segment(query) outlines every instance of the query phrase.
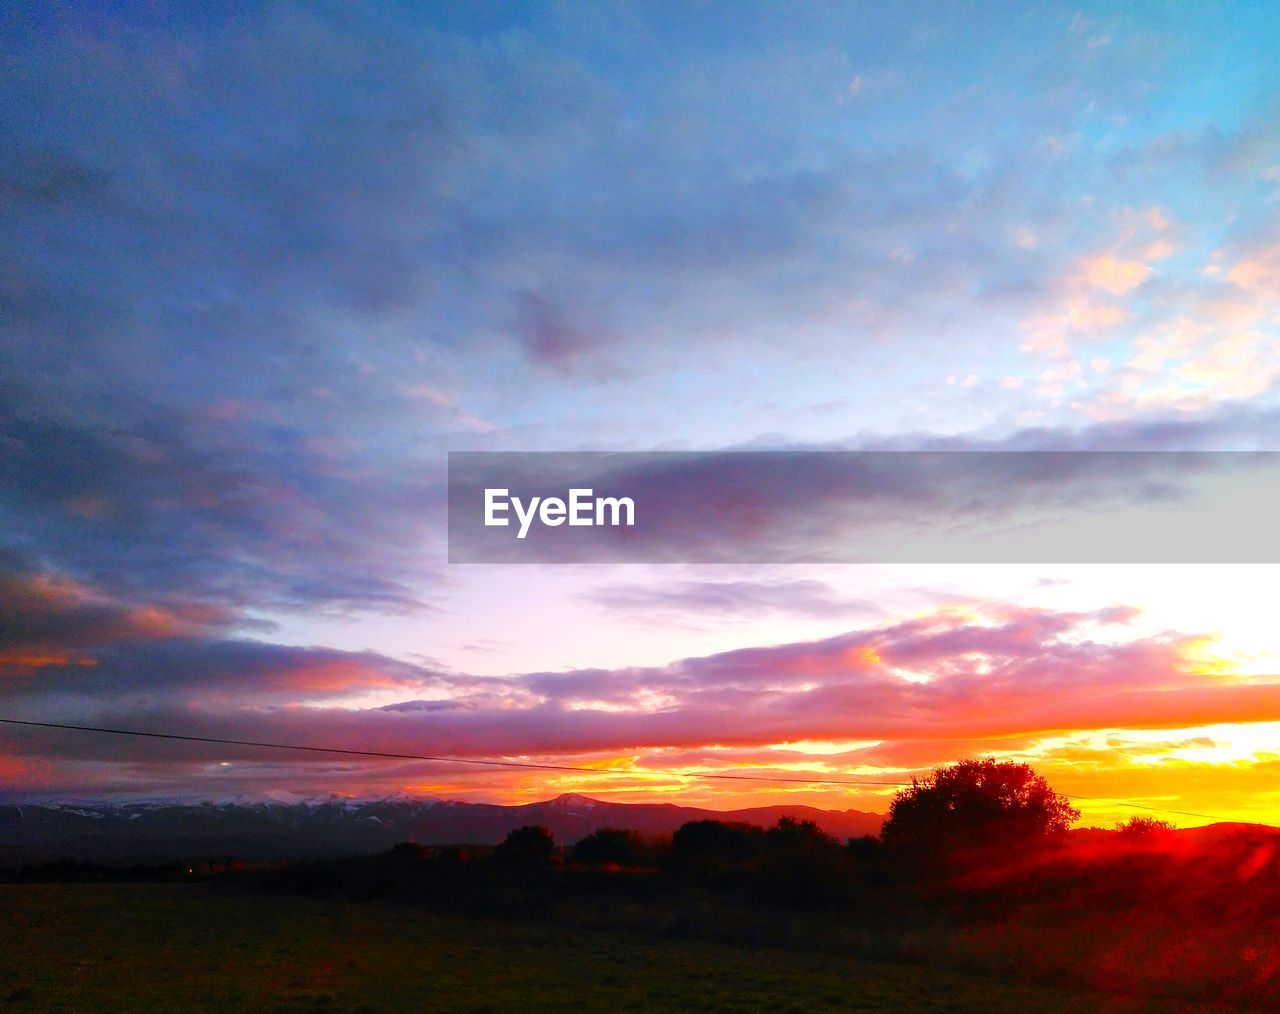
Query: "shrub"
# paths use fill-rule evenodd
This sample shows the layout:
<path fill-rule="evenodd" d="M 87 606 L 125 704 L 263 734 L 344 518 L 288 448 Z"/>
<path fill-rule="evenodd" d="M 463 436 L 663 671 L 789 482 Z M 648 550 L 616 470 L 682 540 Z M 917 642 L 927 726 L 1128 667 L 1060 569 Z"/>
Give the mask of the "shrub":
<path fill-rule="evenodd" d="M 1175 830 L 1175 826 L 1170 821 L 1143 816 L 1135 816 L 1117 824 L 1117 829 L 1125 838 L 1139 838 Z"/>
<path fill-rule="evenodd" d="M 538 825 L 526 825 L 510 832 L 494 852 L 495 861 L 507 865 L 530 866 L 551 865 L 555 854 L 555 843 L 551 832 L 545 827 Z"/>
<path fill-rule="evenodd" d="M 962 855 L 1008 856 L 1010 850 L 1017 850 L 1064 834 L 1080 814 L 1066 798 L 1055 792 L 1029 765 L 988 759 L 964 761 L 937 769 L 923 779 L 913 779 L 912 786 L 896 795 L 882 832 L 884 842 L 901 852 L 915 856 L 922 870 L 926 864 L 945 868 L 949 859 Z"/>
<path fill-rule="evenodd" d="M 634 831 L 609 828 L 603 828 L 578 841 L 571 852 L 572 862 L 590 866 L 615 865 L 621 867 L 636 867 L 650 863 L 650 849 L 640 834 Z"/>

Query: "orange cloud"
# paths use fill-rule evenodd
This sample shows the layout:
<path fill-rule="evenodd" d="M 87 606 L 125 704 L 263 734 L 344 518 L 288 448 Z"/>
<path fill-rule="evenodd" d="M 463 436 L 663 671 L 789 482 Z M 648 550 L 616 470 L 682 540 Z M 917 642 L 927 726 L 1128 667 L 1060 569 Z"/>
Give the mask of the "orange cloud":
<path fill-rule="evenodd" d="M 1248 761 L 1259 749 L 1209 752 L 1188 730 L 1215 725 L 1214 744 L 1230 739 L 1230 730 L 1280 720 L 1280 678 L 1236 675 L 1204 662 L 1203 635 L 1134 635 L 1130 608 L 1067 612 L 980 602 L 964 603 L 823 639 L 740 649 L 655 667 L 518 674 L 497 678 L 434 671 L 377 655 L 199 638 L 115 645 L 95 669 L 21 682 L 26 708 L 46 712 L 64 686 L 113 688 L 102 700 L 102 724 L 139 728 L 173 728 L 213 737 L 342 746 L 391 753 L 522 759 L 592 768 L 590 772 L 485 771 L 462 764 L 344 762 L 341 776 L 313 756 L 236 750 L 209 744 L 165 744 L 163 749 L 101 737 L 23 736 L 30 753 L 60 767 L 88 764 L 127 779 L 177 777 L 182 764 L 204 774 L 233 757 L 242 792 L 273 779 L 341 778 L 339 787 L 357 793 L 371 786 L 457 785 L 459 795 L 545 796 L 549 788 L 656 798 L 674 792 L 738 804 L 782 791 L 824 804 L 837 799 L 884 803 L 893 788 L 737 782 L 703 784 L 689 772 L 894 781 L 958 757 L 994 753 L 1027 757 L 1068 781 L 1106 764 L 1106 735 L 1146 745 L 1141 749 L 1114 748 L 1118 771 L 1154 761 L 1209 767 Z M 401 697 L 379 708 L 342 702 L 371 689 Z M 0 748 L 15 752 L 13 731 L 0 729 Z M 335 699 L 328 708 L 305 706 L 319 693 Z"/>
<path fill-rule="evenodd" d="M 1257 251 L 1234 264 L 1226 274 L 1226 279 L 1238 287 L 1272 298 L 1280 291 L 1280 243 Z"/>
<path fill-rule="evenodd" d="M 59 667 L 74 666 L 93 667 L 97 661 L 89 656 L 60 651 L 33 652 L 18 648 L 0 649 L 0 675 L 21 675 L 30 673 L 45 667 L 55 666 Z"/>
<path fill-rule="evenodd" d="M 1109 255 L 1101 255 L 1084 259 L 1081 263 L 1081 270 L 1086 281 L 1095 288 L 1100 288 L 1116 296 L 1122 296 L 1134 289 L 1150 276 L 1152 270 L 1145 264 L 1136 260 L 1119 260 Z"/>

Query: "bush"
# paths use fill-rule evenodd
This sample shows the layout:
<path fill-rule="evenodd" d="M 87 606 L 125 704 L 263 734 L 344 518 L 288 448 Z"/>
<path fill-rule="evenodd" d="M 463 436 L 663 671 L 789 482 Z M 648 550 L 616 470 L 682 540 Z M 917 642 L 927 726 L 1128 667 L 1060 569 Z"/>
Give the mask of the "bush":
<path fill-rule="evenodd" d="M 751 825 L 710 820 L 688 822 L 676 831 L 672 839 L 673 861 L 680 867 L 704 870 L 743 867 L 757 855 L 763 833 L 760 829 Z"/>
<path fill-rule="evenodd" d="M 947 860 L 961 854 L 1007 855 L 1010 851 L 1063 835 L 1080 815 L 1067 799 L 1054 791 L 1029 765 L 988 759 L 964 761 L 936 770 L 922 779 L 913 779 L 911 787 L 896 795 L 882 832 L 884 841 L 895 849 L 945 866 Z"/>
<path fill-rule="evenodd" d="M 1170 821 L 1143 816 L 1135 816 L 1117 824 L 1117 831 L 1126 838 L 1140 838 L 1176 830 L 1175 826 Z"/>
<path fill-rule="evenodd" d="M 555 854 L 555 843 L 551 832 L 545 827 L 538 825 L 526 825 L 510 832 L 494 852 L 494 860 L 505 865 L 528 866 L 546 866 L 552 864 Z"/>
<path fill-rule="evenodd" d="M 636 867 L 651 863 L 651 850 L 640 834 L 634 831 L 609 828 L 603 828 L 578 841 L 572 850 L 571 861 L 588 866 L 601 866 Z"/>
<path fill-rule="evenodd" d="M 852 886 L 851 867 L 839 842 L 824 832 L 813 821 L 799 821 L 784 816 L 774 827 L 765 832 L 754 868 L 753 894 L 764 902 L 785 907 L 806 908 L 833 907 L 848 900 Z"/>

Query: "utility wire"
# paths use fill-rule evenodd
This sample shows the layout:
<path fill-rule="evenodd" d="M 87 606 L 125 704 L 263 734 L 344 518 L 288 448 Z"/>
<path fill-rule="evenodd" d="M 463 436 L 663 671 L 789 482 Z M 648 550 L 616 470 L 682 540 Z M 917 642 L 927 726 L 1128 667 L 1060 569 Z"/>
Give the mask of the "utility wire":
<path fill-rule="evenodd" d="M 615 773 L 638 774 L 650 777 L 668 776 L 707 779 L 793 783 L 901 787 L 911 782 L 838 779 L 799 778 L 774 776 L 707 773 L 675 769 L 664 771 L 624 771 L 584 766 L 546 764 L 532 762 L 374 751 L 210 737 L 0 718 L 0 723 L 14 725 L 200 743 L 274 749 L 386 759 L 457 763 L 498 767 L 601 774 Z"/>
<path fill-rule="evenodd" d="M 1201 818 L 1217 821 L 1231 822 L 1231 818 L 1195 812 L 1164 808 L 1124 801 L 1116 801 L 1098 797 L 1092 797 L 1063 793 L 1058 794 L 1068 799 L 1087 802 L 1105 803 L 1109 802 L 1116 806 Z"/>
<path fill-rule="evenodd" d="M 675 769 L 659 772 L 598 768 L 579 765 L 559 765 L 534 762 L 362 750 L 274 742 L 254 741 L 36 721 L 0 718 L 1 724 L 165 740 L 372 758 L 466 764 L 493 767 L 599 774 L 619 773 L 652 777 L 675 777 L 792 784 L 904 787 L 912 785 L 912 781 L 804 778 L 777 776 L 708 773 Z M 1219 821 L 1229 821 L 1226 817 L 1126 802 L 1113 802 L 1117 806 Z M 1079 801 L 1104 803 L 1109 801 L 1101 798 L 1059 793 L 1066 798 Z"/>
<path fill-rule="evenodd" d="M 1119 802 L 1114 805 L 1131 808 L 1135 808 L 1157 812 L 1189 816 L 1217 821 L 1228 821 L 1231 819 L 1223 817 L 1194 812 L 1148 806 L 1146 805 L 1127 802 Z"/>

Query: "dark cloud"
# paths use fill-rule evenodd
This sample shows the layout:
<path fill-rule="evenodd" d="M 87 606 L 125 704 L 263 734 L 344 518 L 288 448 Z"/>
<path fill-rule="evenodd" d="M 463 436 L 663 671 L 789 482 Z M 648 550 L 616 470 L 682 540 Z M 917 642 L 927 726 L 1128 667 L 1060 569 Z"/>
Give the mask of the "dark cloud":
<path fill-rule="evenodd" d="M 1100 227 L 1064 210 L 1039 181 L 1062 170 L 1038 149 L 992 131 L 1003 159 L 981 173 L 954 168 L 977 129 L 959 131 L 946 103 L 921 83 L 902 99 L 943 128 L 899 143 L 873 144 L 872 125 L 891 135 L 902 126 L 882 108 L 867 120 L 837 102 L 856 71 L 851 56 L 832 51 L 826 29 L 794 25 L 793 41 L 748 54 L 721 52 L 714 41 L 679 38 L 685 72 L 663 71 L 664 32 L 610 33 L 609 49 L 578 45 L 553 12 L 539 12 L 523 27 L 454 24 L 442 14 L 269 6 L 233 19 L 67 14 L 41 30 L 17 33 L 6 72 L 12 128 L 4 176 L 25 200 L 6 215 L 6 237 L 42 251 L 8 254 L 13 333 L 44 333 L 44 352 L 19 347 L 26 367 L 59 388 L 93 386 L 94 374 L 60 378 L 54 364 L 72 353 L 100 364 L 138 389 L 189 381 L 198 361 L 202 388 L 241 398 L 295 396 L 320 383 L 362 396 L 352 360 L 393 368 L 426 345 L 466 356 L 469 346 L 518 352 L 557 369 L 622 345 L 640 366 L 654 343 L 679 351 L 692 342 L 777 343 L 812 331 L 825 352 L 847 357 L 885 336 L 909 343 L 945 335 L 968 342 L 964 308 L 995 308 L 1009 325 L 1044 292 L 1052 258 L 1010 248 L 999 226 L 1055 214 L 1084 233 Z M 1042 111 L 1021 97 L 1016 112 L 1025 131 L 1067 126 L 1075 107 L 1062 98 Z M 1000 122 L 988 88 L 965 114 Z M 330 317 L 349 323 L 361 340 L 333 333 Z M 1116 100 L 1115 89 L 1093 86 L 1088 97 Z M 721 32 L 741 15 L 720 10 Z"/>
<path fill-rule="evenodd" d="M 599 332 L 591 333 L 565 320 L 562 311 L 545 296 L 535 293 L 524 293 L 520 299 L 520 316 L 531 356 L 537 361 L 566 372 L 570 370 L 575 359 L 602 344 L 602 336 Z"/>
<path fill-rule="evenodd" d="M 47 698 L 74 712 L 114 710 L 121 716 L 161 701 L 191 717 L 223 707 L 229 713 L 287 706 L 298 699 L 317 700 L 348 697 L 375 690 L 424 693 L 443 686 L 432 671 L 372 653 L 346 652 L 334 649 L 293 647 L 248 640 L 205 640 L 193 637 L 155 636 L 162 631 L 151 629 L 148 638 L 137 637 L 83 650 L 72 656 L 46 653 L 26 669 L 31 681 L 10 681 L 0 692 L 20 708 L 29 697 Z"/>
<path fill-rule="evenodd" d="M 4 541 L 46 558 L 54 566 L 129 597 L 181 595 L 239 607 L 314 607 L 344 609 L 405 609 L 422 604 L 406 582 L 426 579 L 428 572 L 411 546 L 431 524 L 440 503 L 425 478 L 366 469 L 335 472 L 301 435 L 284 430 L 200 426 L 187 416 L 156 410 L 132 428 L 92 426 L 72 418 L 45 416 L 0 403 L 0 513 L 5 519 Z"/>
<path fill-rule="evenodd" d="M 1055 185 L 1076 163 L 1026 139 L 1073 127 L 1081 103 L 1098 102 L 1119 116 L 1141 106 L 1147 85 L 1136 68 L 1167 69 L 1170 57 L 1138 50 L 1085 55 L 1086 41 L 1064 23 L 1026 22 L 1045 59 L 1016 69 L 1037 86 L 1017 94 L 975 75 L 968 91 L 925 76 L 882 83 L 909 116 L 867 94 L 850 104 L 849 83 L 877 53 L 861 34 L 833 49 L 836 14 L 800 18 L 784 36 L 738 39 L 738 11 L 708 10 L 695 37 L 654 11 L 601 41 L 550 8 L 508 25 L 482 15 L 272 5 L 236 14 L 75 11 L 14 15 L 2 70 L 0 351 L 22 386 L 3 389 L 6 540 L 73 572 L 139 595 L 175 591 L 266 608 L 404 609 L 432 578 L 412 556 L 430 534 L 440 451 L 459 435 L 495 428 L 449 389 L 482 374 L 488 400 L 502 410 L 532 394 L 556 397 L 568 372 L 580 386 L 651 373 L 717 346 L 746 361 L 781 344 L 838 375 L 869 356 L 902 360 L 923 342 L 959 347 L 1007 340 L 1075 255 L 1111 227 Z M 1250 125 L 1220 140 L 1226 164 L 1257 168 L 1273 134 Z M 1006 241 L 1009 226 L 1050 224 L 1054 242 L 1028 251 Z M 677 414 L 718 378 L 685 382 L 655 414 Z M 905 45 L 920 40 L 888 16 L 875 29 Z M 1148 190 L 1171 172 L 1150 152 Z M 962 81 L 965 71 L 941 61 L 929 74 Z M 512 439 L 564 441 L 567 431 L 550 429 Z M 215 434 L 210 421 L 234 410 L 238 422 Z"/>
<path fill-rule="evenodd" d="M 1020 562 L 1274 562 L 1267 509 L 1280 481 L 1280 453 L 1041 451 L 960 451 L 958 440 L 945 451 L 771 451 L 451 455 L 450 463 L 450 559 L 459 562 L 521 562 L 626 561 L 710 563 L 901 562 L 949 563 Z M 486 498 L 494 488 L 528 506 L 537 497 L 568 497 L 571 489 L 588 490 L 588 496 L 631 499 L 632 523 L 549 527 L 533 521 L 520 537 L 515 507 L 507 507 L 507 526 L 489 525 Z"/>
<path fill-rule="evenodd" d="M 97 664 L 93 649 L 114 644 L 162 640 L 177 637 L 202 637 L 227 632 L 243 623 L 230 611 L 197 601 L 180 599 L 140 605 L 115 598 L 54 573 L 35 571 L 22 566 L 21 561 L 0 555 L 0 675 L 21 675 L 50 668 L 74 667 Z"/>

